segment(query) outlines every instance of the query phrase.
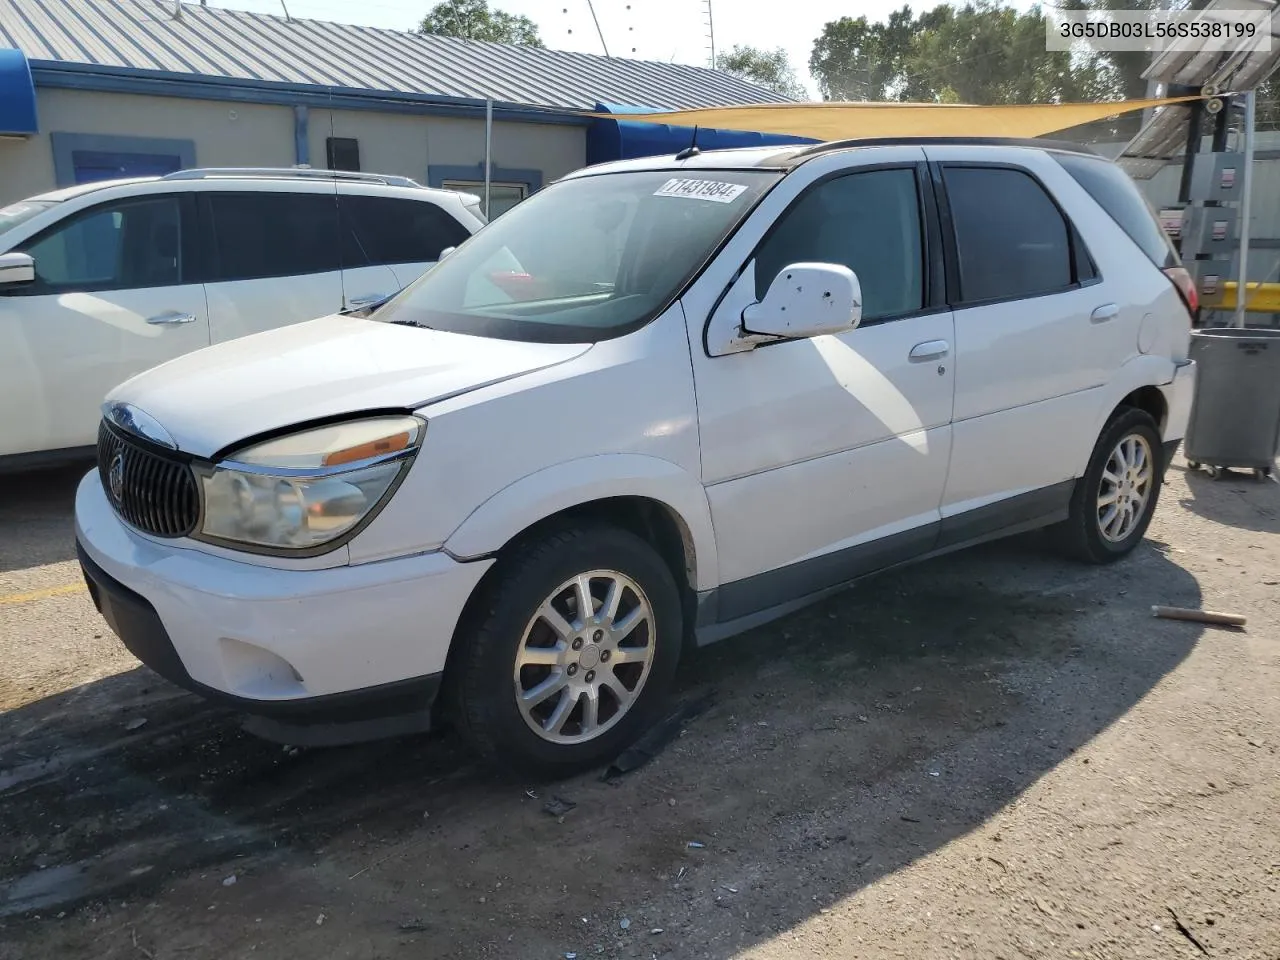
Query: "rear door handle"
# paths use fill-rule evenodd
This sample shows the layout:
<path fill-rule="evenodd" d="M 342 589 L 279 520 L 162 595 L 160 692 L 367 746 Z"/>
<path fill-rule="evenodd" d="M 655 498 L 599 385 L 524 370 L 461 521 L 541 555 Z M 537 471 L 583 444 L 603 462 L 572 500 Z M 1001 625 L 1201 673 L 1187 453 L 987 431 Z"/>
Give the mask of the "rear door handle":
<path fill-rule="evenodd" d="M 1113 303 L 1100 306 L 1093 310 L 1090 318 L 1092 323 L 1103 323 L 1115 318 L 1119 312 L 1118 306 Z"/>
<path fill-rule="evenodd" d="M 146 323 L 154 325 L 178 325 L 196 322 L 196 318 L 193 314 L 176 311 L 170 311 L 147 318 Z"/>
<path fill-rule="evenodd" d="M 913 362 L 924 362 L 941 358 L 949 354 L 949 343 L 944 340 L 934 340 L 920 343 L 914 346 L 909 353 L 909 360 Z"/>

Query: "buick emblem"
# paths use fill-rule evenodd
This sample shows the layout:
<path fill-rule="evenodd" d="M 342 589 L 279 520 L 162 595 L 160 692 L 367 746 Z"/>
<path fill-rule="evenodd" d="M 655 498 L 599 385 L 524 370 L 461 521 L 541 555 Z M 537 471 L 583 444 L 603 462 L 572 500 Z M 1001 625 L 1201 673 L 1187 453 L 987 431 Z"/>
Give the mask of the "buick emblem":
<path fill-rule="evenodd" d="M 123 452 L 117 452 L 112 459 L 108 471 L 108 484 L 110 493 L 117 506 L 121 503 L 124 485 L 124 457 Z"/>

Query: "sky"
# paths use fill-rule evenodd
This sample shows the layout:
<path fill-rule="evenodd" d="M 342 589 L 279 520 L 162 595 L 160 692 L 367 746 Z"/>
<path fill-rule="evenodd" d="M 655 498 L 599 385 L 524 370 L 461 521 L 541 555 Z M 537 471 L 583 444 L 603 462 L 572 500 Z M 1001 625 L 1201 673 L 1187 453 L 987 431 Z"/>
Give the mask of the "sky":
<path fill-rule="evenodd" d="M 717 52 L 726 51 L 736 44 L 785 49 L 801 81 L 816 99 L 817 89 L 806 66 L 814 42 L 826 22 L 845 16 L 864 15 L 878 21 L 907 0 L 771 0 L 711 0 Z M 707 66 L 711 59 L 706 0 L 593 0 L 609 55 Z M 280 14 L 283 1 L 292 16 L 405 30 L 414 28 L 435 0 L 208 0 L 211 6 Z M 544 42 L 550 48 L 600 54 L 604 52 L 586 0 L 488 0 L 491 7 L 530 17 L 538 26 Z M 931 1 L 910 4 L 918 12 L 936 5 Z M 1029 6 L 1028 0 L 1019 0 L 1014 6 Z"/>

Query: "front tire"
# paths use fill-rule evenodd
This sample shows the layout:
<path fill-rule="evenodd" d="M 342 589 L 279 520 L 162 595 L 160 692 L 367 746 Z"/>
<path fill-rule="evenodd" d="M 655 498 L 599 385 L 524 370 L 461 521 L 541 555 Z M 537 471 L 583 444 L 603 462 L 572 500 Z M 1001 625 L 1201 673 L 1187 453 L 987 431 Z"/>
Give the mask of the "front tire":
<path fill-rule="evenodd" d="M 1106 564 L 1121 559 L 1133 551 L 1144 536 L 1156 509 L 1164 470 L 1158 427 L 1150 415 L 1136 408 L 1127 408 L 1111 419 L 1099 438 L 1084 476 L 1077 483 L 1071 502 L 1069 519 L 1053 530 L 1059 545 L 1072 558 L 1094 564 Z"/>
<path fill-rule="evenodd" d="M 459 730 L 483 758 L 525 774 L 555 779 L 610 762 L 653 723 L 672 684 L 680 654 L 683 617 L 679 590 L 669 568 L 651 546 L 630 532 L 602 524 L 578 524 L 517 547 L 500 562 L 470 625 L 456 639 L 461 646 L 452 691 Z"/>

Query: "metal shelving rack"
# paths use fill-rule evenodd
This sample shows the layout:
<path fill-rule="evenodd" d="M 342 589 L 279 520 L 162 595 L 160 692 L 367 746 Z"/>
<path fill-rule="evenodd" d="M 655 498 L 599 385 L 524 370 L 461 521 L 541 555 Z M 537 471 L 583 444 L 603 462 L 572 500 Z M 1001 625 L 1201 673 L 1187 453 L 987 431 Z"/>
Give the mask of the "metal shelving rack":
<path fill-rule="evenodd" d="M 1244 49 L 1233 51 L 1166 51 L 1156 55 L 1143 77 L 1165 86 L 1165 96 L 1198 96 L 1206 98 L 1160 108 L 1125 147 L 1116 161 L 1136 180 L 1149 179 L 1171 164 L 1183 163 L 1178 205 L 1176 240 L 1184 265 L 1195 279 L 1202 305 L 1211 310 L 1234 306 L 1233 325 L 1243 327 L 1247 297 L 1234 295 L 1240 290 L 1250 292 L 1246 284 L 1249 241 L 1254 131 L 1254 90 L 1280 68 L 1280 8 L 1274 0 L 1214 0 L 1198 13 L 1201 19 L 1218 11 L 1260 10 L 1269 13 L 1270 50 L 1262 34 Z M 1203 151 L 1205 120 L 1212 119 L 1210 149 Z M 1226 277 L 1231 258 L 1237 257 L 1237 279 L 1233 284 Z M 1230 137 L 1234 117 L 1236 137 Z"/>

